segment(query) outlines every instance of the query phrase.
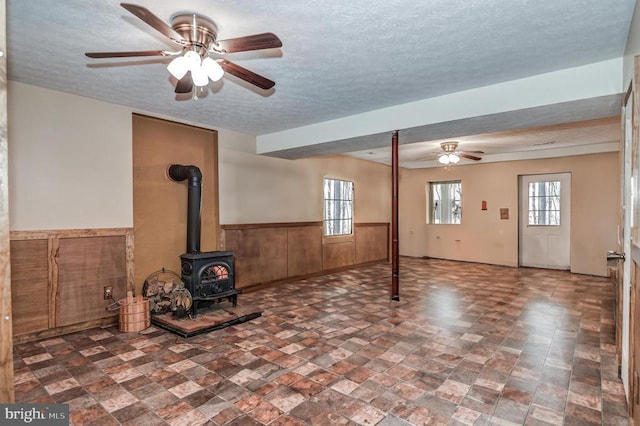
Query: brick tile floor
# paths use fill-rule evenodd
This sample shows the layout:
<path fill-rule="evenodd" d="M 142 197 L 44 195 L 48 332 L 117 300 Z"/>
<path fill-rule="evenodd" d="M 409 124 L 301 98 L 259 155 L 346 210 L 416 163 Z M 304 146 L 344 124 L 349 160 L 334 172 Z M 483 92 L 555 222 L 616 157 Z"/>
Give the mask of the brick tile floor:
<path fill-rule="evenodd" d="M 613 313 L 613 292 L 610 280 L 558 271 L 522 269 L 437 260 L 401 258 L 400 302 L 389 302 L 391 265 L 374 265 L 289 283 L 241 295 L 238 303 L 251 303 L 263 309 L 263 317 L 186 340 L 154 326 L 140 333 L 120 333 L 117 327 L 99 328 L 14 346 L 16 401 L 68 403 L 73 425 L 419 425 L 423 424 L 462 425 L 628 425 L 623 385 L 617 375 Z"/>

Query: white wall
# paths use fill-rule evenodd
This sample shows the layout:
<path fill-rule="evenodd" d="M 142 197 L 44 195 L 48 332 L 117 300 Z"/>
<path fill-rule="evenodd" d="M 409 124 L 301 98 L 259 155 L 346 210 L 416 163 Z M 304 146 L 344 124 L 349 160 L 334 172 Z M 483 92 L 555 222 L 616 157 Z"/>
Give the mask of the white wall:
<path fill-rule="evenodd" d="M 115 105 L 9 81 L 8 92 L 9 190 L 11 230 L 30 230 L 129 227 L 133 226 L 132 186 L 131 110 Z"/>
<path fill-rule="evenodd" d="M 259 156 L 255 154 L 219 149 L 219 212 L 221 224 L 256 223 L 288 222 L 322 220 L 317 217 L 323 213 L 312 200 L 317 193 L 312 182 L 313 178 L 311 170 L 306 169 L 301 162 Z"/>
<path fill-rule="evenodd" d="M 26 230 L 133 227 L 132 166 L 132 113 L 137 112 L 129 108 L 10 81 L 9 90 L 9 147 L 11 230 Z M 326 176 L 354 180 L 356 184 L 355 218 L 360 222 L 388 222 L 390 218 L 390 172 L 387 166 L 349 158 L 323 158 L 292 161 L 255 155 L 256 140 L 254 136 L 223 129 L 214 129 L 218 131 L 219 153 L 219 211 L 221 224 L 285 222 L 322 220 L 322 177 Z"/>
<path fill-rule="evenodd" d="M 132 113 L 142 111 L 15 82 L 9 82 L 8 110 L 9 122 L 9 169 L 11 230 L 37 230 L 133 227 L 132 164 Z M 218 133 L 219 147 L 224 161 L 225 153 L 233 150 L 248 153 L 255 153 L 255 136 L 222 129 L 216 129 Z M 229 177 L 221 176 L 221 190 L 226 194 L 230 192 L 223 189 Z M 221 211 L 226 211 L 223 203 L 233 203 L 230 198 L 221 201 Z"/>
<path fill-rule="evenodd" d="M 518 266 L 518 175 L 572 172 L 571 210 L 571 271 L 576 273 L 607 276 L 606 251 L 617 248 L 617 227 L 619 211 L 618 195 L 619 185 L 618 152 L 537 160 L 530 160 L 455 166 L 448 168 L 402 170 L 400 184 L 400 253 L 404 255 L 432 257 L 513 266 Z M 462 225 L 434 225 L 426 223 L 426 187 L 429 181 L 462 180 Z M 500 208 L 509 208 L 509 220 L 500 220 Z M 481 210 L 481 201 L 487 201 L 488 210 Z"/>
<path fill-rule="evenodd" d="M 260 156 L 254 154 L 219 149 L 220 209 L 220 224 L 291 222 L 322 221 L 322 184 L 324 176 L 354 181 L 355 189 L 354 216 L 356 222 L 390 222 L 391 184 L 391 172 L 388 166 L 346 157 L 331 157 L 295 160 L 289 160 Z"/>

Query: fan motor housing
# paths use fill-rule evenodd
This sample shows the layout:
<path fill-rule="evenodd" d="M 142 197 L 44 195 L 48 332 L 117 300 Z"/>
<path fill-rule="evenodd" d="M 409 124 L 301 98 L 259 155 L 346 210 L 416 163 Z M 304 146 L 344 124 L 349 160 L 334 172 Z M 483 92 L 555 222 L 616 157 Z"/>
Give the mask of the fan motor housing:
<path fill-rule="evenodd" d="M 449 141 L 451 142 L 445 142 L 441 143 L 441 148 L 447 153 L 452 153 L 456 151 L 458 146 L 458 142 L 454 141 Z"/>
<path fill-rule="evenodd" d="M 193 45 L 207 48 L 216 41 L 217 35 L 217 29 L 213 21 L 203 16 L 196 14 L 180 14 L 172 17 L 172 28 L 181 35 Z"/>

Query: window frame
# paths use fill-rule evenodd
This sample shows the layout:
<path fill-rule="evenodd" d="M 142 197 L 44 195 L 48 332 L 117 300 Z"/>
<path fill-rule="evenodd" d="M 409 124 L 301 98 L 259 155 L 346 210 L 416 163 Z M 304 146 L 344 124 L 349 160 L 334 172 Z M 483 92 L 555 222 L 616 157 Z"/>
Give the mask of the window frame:
<path fill-rule="evenodd" d="M 461 178 L 456 180 L 438 181 L 428 181 L 426 190 L 427 192 L 427 224 L 436 225 L 461 225 L 462 223 L 463 188 L 463 184 Z M 459 218 L 457 222 L 442 222 L 441 219 L 437 223 L 435 216 L 436 208 L 433 203 L 434 195 L 434 185 L 450 185 L 453 184 L 459 184 L 459 199 L 453 198 L 452 202 L 458 201 L 459 214 L 458 214 Z M 452 213 L 450 214 L 453 216 L 456 214 Z"/>
<path fill-rule="evenodd" d="M 322 195 L 323 199 L 322 206 L 323 204 L 323 237 L 329 238 L 351 236 L 354 234 L 354 216 L 355 182 L 352 180 L 341 178 L 325 177 L 323 179 Z M 351 188 L 350 195 L 350 199 L 336 198 L 331 199 L 327 198 L 326 185 L 327 187 L 327 181 L 341 182 L 350 184 Z M 327 207 L 327 203 L 330 199 L 338 203 L 350 203 L 346 210 L 350 212 L 350 217 L 343 216 L 337 217 L 327 217 L 328 208 Z M 329 222 L 334 221 L 349 222 L 349 232 L 332 233 L 328 233 L 329 227 Z"/>

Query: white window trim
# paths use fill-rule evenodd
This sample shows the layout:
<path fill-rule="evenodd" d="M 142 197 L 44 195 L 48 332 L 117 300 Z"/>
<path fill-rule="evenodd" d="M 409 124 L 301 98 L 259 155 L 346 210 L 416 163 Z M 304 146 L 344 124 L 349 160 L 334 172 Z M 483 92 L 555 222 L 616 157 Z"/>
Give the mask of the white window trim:
<path fill-rule="evenodd" d="M 426 223 L 433 225 L 458 225 L 462 224 L 462 199 L 463 195 L 462 184 L 462 180 L 450 180 L 446 181 L 433 181 L 427 182 L 426 188 L 427 200 L 427 212 Z M 460 184 L 460 199 L 459 203 L 460 209 L 460 217 L 459 222 L 435 222 L 434 212 L 435 214 L 433 203 L 433 185 L 441 185 L 444 184 Z M 448 216 L 452 216 L 450 210 L 447 210 Z"/>
<path fill-rule="evenodd" d="M 341 237 L 346 236 L 353 235 L 355 223 L 354 222 L 355 213 L 354 209 L 355 205 L 355 183 L 353 180 L 342 178 L 336 178 L 325 176 L 323 179 L 322 201 L 323 211 L 323 237 L 329 237 L 327 238 L 337 237 Z M 350 201 L 351 205 L 350 204 L 351 217 L 343 219 L 339 218 L 337 220 L 350 220 L 350 226 L 349 233 L 327 233 L 327 222 L 332 219 L 328 219 L 325 215 L 326 213 L 326 203 L 327 199 L 325 196 L 325 185 L 327 180 L 335 181 L 346 182 L 351 184 L 351 200 L 339 200 L 343 201 Z"/>

